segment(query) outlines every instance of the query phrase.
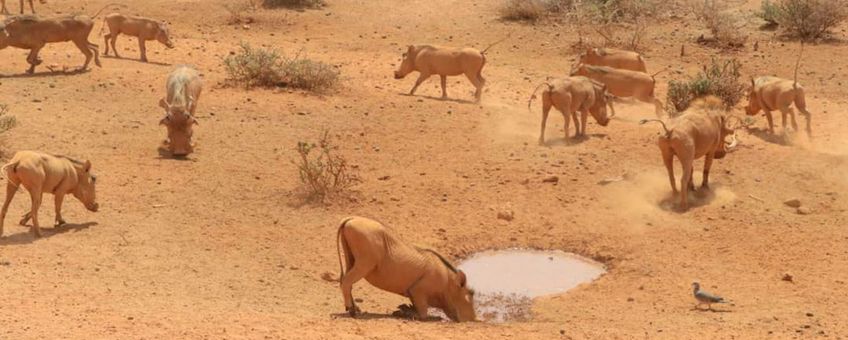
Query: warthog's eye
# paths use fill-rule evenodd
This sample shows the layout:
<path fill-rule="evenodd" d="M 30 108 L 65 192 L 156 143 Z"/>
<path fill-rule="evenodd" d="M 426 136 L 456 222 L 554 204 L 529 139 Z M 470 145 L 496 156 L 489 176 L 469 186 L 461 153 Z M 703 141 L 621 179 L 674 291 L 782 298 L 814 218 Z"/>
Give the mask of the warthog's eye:
<path fill-rule="evenodd" d="M 407 53 L 403 53 L 402 56 L 402 57 L 406 58 L 408 54 Z"/>
<path fill-rule="evenodd" d="M 92 183 L 96 183 L 97 177 L 98 176 L 92 175 L 91 174 L 91 179 Z"/>

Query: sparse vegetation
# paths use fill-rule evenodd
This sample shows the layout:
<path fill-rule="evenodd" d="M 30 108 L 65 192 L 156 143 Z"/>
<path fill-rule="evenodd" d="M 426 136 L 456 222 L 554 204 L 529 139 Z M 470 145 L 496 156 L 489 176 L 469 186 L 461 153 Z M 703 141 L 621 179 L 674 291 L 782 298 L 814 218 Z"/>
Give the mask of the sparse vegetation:
<path fill-rule="evenodd" d="M 0 134 L 4 133 L 12 128 L 16 125 L 16 120 L 14 116 L 7 115 L 9 111 L 8 110 L 8 106 L 4 104 L 0 104 Z"/>
<path fill-rule="evenodd" d="M 263 0 L 262 5 L 267 8 L 290 8 L 295 9 L 316 8 L 320 8 L 326 6 L 327 4 L 325 0 Z"/>
<path fill-rule="evenodd" d="M 767 26 L 777 26 L 780 14 L 780 8 L 774 3 L 769 0 L 763 0 L 761 6 L 761 10 L 754 14 L 758 17 L 767 22 Z"/>
<path fill-rule="evenodd" d="M 252 23 L 256 20 L 252 14 L 257 9 L 254 0 L 246 0 L 241 2 L 229 3 L 224 4 L 223 6 L 229 14 L 227 20 L 227 24 L 231 25 L 240 24 L 247 24 Z"/>
<path fill-rule="evenodd" d="M 668 3 L 662 0 L 539 0 L 505 0 L 500 9 L 501 19 L 516 21 L 536 21 L 547 17 L 569 15 L 582 18 L 594 23 L 635 22 L 641 18 L 657 16 Z"/>
<path fill-rule="evenodd" d="M 282 55 L 277 51 L 272 49 L 254 48 L 246 43 L 242 43 L 240 52 L 225 58 L 224 62 L 230 81 L 248 88 L 257 87 L 289 87 L 317 92 L 324 92 L 336 86 L 339 80 L 340 73 L 332 65 L 298 56 L 288 58 Z"/>
<path fill-rule="evenodd" d="M 698 20 L 700 20 L 712 35 L 712 38 L 699 38 L 699 43 L 715 43 L 715 46 L 722 48 L 738 48 L 743 47 L 748 37 L 743 33 L 744 22 L 739 16 L 725 10 L 725 7 L 720 0 L 693 0 L 691 3 L 691 9 Z"/>
<path fill-rule="evenodd" d="M 360 181 L 359 176 L 352 172 L 352 168 L 344 157 L 335 153 L 338 148 L 333 145 L 328 131 L 324 131 L 317 143 L 303 142 L 298 142 L 296 150 L 299 156 L 296 160 L 292 161 L 297 167 L 302 190 L 307 201 L 316 202 L 322 202 L 344 194 L 354 185 Z"/>
<path fill-rule="evenodd" d="M 667 102 L 671 105 L 667 106 L 668 113 L 673 116 L 685 111 L 693 100 L 708 95 L 713 95 L 721 99 L 728 109 L 736 105 L 741 100 L 746 85 L 739 81 L 741 64 L 737 59 L 720 60 L 713 59 L 709 65 L 705 65 L 703 70 L 694 77 L 683 80 L 671 80 L 668 84 Z"/>
<path fill-rule="evenodd" d="M 768 0 L 764 0 L 761 6 L 761 11 L 756 14 L 768 23 L 779 25 L 787 34 L 805 40 L 819 39 L 827 35 L 830 30 L 838 25 L 848 17 L 848 1 L 844 0 L 779 0 L 773 3 Z"/>

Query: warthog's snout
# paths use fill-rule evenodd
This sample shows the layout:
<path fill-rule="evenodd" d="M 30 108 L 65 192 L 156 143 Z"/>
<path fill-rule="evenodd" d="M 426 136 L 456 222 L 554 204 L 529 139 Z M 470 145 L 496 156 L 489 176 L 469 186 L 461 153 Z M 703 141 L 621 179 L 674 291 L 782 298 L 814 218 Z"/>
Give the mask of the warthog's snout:
<path fill-rule="evenodd" d="M 172 49 L 176 46 L 173 44 L 174 43 L 169 41 L 166 45 L 166 46 L 168 49 Z"/>
<path fill-rule="evenodd" d="M 402 79 L 405 77 L 398 72 L 396 70 L 394 73 L 394 78 L 397 79 Z"/>
<path fill-rule="evenodd" d="M 605 127 L 609 124 L 610 119 L 606 119 L 602 121 L 597 122 L 602 126 Z"/>
<path fill-rule="evenodd" d="M 99 204 L 97 203 L 92 203 L 94 204 L 86 205 L 86 207 L 87 209 L 93 212 L 97 212 L 99 208 Z"/>

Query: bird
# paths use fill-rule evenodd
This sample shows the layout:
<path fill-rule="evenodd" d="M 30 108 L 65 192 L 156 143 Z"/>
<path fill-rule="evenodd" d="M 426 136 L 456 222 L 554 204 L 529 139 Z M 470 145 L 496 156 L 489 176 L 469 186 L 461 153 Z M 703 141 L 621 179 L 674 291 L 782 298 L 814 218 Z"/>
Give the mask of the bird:
<path fill-rule="evenodd" d="M 693 290 L 693 294 L 698 303 L 695 308 L 699 308 L 703 304 L 707 304 L 709 310 L 713 310 L 712 309 L 711 305 L 715 303 L 727 303 L 727 300 L 719 296 L 711 294 L 705 291 L 701 290 L 700 285 L 697 281 L 692 283 Z"/>

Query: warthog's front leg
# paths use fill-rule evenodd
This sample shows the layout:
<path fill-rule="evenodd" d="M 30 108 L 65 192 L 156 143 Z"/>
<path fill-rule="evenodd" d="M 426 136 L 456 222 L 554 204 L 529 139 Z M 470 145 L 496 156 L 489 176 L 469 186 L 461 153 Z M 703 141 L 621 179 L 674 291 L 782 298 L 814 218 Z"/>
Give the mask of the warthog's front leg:
<path fill-rule="evenodd" d="M 141 37 L 138 37 L 139 46 L 141 57 L 141 61 L 144 62 L 148 62 L 148 60 L 146 54 L 146 50 L 145 39 Z"/>
<path fill-rule="evenodd" d="M 774 134 L 774 126 L 773 117 L 770 110 L 764 110 L 764 115 L 766 116 L 769 127 L 769 130 L 771 134 Z"/>
<path fill-rule="evenodd" d="M 61 212 L 63 202 L 64 194 L 59 193 L 54 196 L 55 217 L 55 221 L 54 228 L 63 226 L 66 223 L 62 217 Z"/>
<path fill-rule="evenodd" d="M 447 98 L 446 87 L 446 82 L 447 76 L 445 75 L 440 75 L 441 86 L 442 92 L 442 99 L 446 99 Z"/>
<path fill-rule="evenodd" d="M 27 62 L 30 64 L 30 68 L 27 71 L 28 74 L 33 74 L 36 66 L 41 64 L 42 60 L 38 57 L 38 54 L 43 47 L 43 45 L 40 46 L 32 48 L 27 58 Z"/>
<path fill-rule="evenodd" d="M 409 95 L 414 95 L 414 94 L 417 89 L 424 81 L 430 77 L 430 73 L 425 73 L 421 72 L 415 84 L 411 90 L 410 89 Z"/>

